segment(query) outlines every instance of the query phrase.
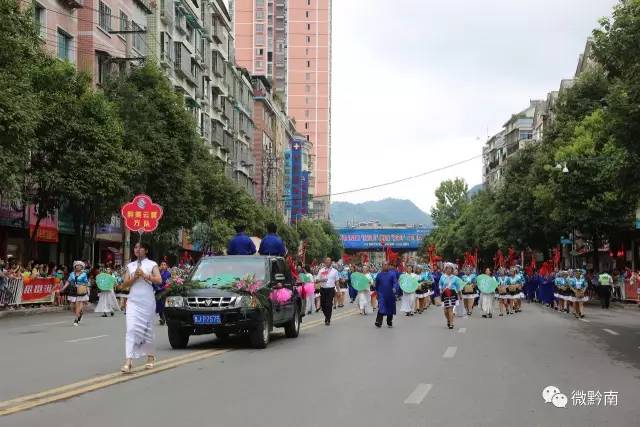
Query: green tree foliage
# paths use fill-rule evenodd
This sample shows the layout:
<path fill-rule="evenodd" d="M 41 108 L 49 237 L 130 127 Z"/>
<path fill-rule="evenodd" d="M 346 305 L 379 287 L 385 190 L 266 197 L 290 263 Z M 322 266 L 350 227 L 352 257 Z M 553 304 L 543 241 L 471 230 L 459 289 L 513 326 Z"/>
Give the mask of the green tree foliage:
<path fill-rule="evenodd" d="M 119 205 L 126 192 L 127 159 L 122 146 L 122 127 L 113 107 L 102 94 L 93 90 L 88 75 L 77 73 L 70 63 L 52 60 L 35 72 L 33 87 L 40 100 L 41 117 L 35 132 L 36 137 L 32 149 L 29 171 L 29 182 L 32 192 L 29 199 L 38 209 L 39 220 L 65 205 L 70 209 L 76 229 L 81 241 L 87 226 L 107 221 Z"/>
<path fill-rule="evenodd" d="M 150 61 L 143 66 L 110 82 L 105 89 L 106 94 L 116 106 L 124 131 L 124 146 L 131 164 L 129 171 L 130 195 L 143 192 L 147 194 L 157 203 L 163 206 L 165 214 L 158 231 L 175 230 L 182 226 L 190 227 L 196 223 L 202 204 L 200 183 L 191 166 L 194 161 L 194 157 L 202 143 L 197 133 L 194 119 L 185 108 L 183 98 L 174 91 L 169 81 L 156 64 Z"/>
<path fill-rule="evenodd" d="M 436 199 L 436 205 L 432 208 L 431 213 L 433 221 L 436 226 L 441 226 L 453 221 L 459 217 L 467 201 L 467 197 L 468 187 L 466 182 L 460 178 L 443 181 L 435 191 Z"/>
<path fill-rule="evenodd" d="M 39 118 L 39 106 L 38 99 L 31 86 L 32 75 L 44 59 L 44 55 L 40 47 L 41 43 L 34 28 L 32 15 L 29 10 L 21 10 L 16 0 L 0 0 L 0 172 L 0 194 L 8 199 L 18 199 L 24 186 L 24 171 L 28 161 L 28 155 Z"/>

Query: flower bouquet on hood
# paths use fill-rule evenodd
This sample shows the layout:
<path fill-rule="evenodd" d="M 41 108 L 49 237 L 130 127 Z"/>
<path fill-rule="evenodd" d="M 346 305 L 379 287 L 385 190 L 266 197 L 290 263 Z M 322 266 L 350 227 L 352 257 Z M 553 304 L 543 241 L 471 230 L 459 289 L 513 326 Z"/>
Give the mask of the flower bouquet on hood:
<path fill-rule="evenodd" d="M 229 290 L 240 295 L 248 297 L 248 306 L 255 308 L 264 308 L 268 306 L 269 302 L 269 290 L 264 285 L 264 281 L 256 279 L 255 275 L 250 274 L 241 278 L 222 285 L 217 287 L 220 289 Z"/>

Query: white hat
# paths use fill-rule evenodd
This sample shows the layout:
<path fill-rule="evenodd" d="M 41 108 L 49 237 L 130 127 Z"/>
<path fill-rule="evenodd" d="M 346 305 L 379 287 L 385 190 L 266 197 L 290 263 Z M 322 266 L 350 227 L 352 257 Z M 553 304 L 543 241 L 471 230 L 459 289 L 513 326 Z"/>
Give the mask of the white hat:
<path fill-rule="evenodd" d="M 77 265 L 81 265 L 84 269 L 85 267 L 85 263 L 82 261 L 81 261 L 78 260 L 73 262 L 73 268 L 77 267 L 75 266 Z"/>

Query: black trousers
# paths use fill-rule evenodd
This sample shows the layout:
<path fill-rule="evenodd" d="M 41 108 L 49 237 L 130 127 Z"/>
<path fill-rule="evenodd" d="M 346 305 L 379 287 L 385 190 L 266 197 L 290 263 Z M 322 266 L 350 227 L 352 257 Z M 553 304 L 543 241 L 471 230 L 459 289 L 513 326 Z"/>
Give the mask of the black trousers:
<path fill-rule="evenodd" d="M 384 315 L 379 312 L 378 311 L 376 318 L 376 324 L 381 325 L 383 321 Z M 390 315 L 386 315 L 387 319 L 387 325 L 392 325 L 393 316 L 391 313 Z"/>
<path fill-rule="evenodd" d="M 333 302 L 335 294 L 335 288 L 320 288 L 320 302 L 323 313 L 325 317 L 325 321 L 330 321 L 331 319 L 333 307 Z"/>
<path fill-rule="evenodd" d="M 611 286 L 602 286 L 602 285 L 598 287 L 599 295 L 601 303 L 601 307 L 604 308 L 608 309 L 610 304 L 611 296 Z"/>

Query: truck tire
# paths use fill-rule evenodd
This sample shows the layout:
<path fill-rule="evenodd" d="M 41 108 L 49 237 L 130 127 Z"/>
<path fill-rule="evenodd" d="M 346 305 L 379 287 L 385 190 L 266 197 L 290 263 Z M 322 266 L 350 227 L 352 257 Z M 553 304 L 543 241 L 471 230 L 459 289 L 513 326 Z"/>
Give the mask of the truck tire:
<path fill-rule="evenodd" d="M 184 349 L 187 347 L 190 335 L 189 333 L 179 328 L 168 326 L 168 337 L 170 345 L 174 349 Z"/>
<path fill-rule="evenodd" d="M 296 307 L 294 310 L 293 318 L 288 322 L 284 325 L 285 332 L 285 336 L 289 338 L 294 338 L 298 337 L 300 329 L 300 320 L 301 316 L 300 315 L 299 307 L 296 303 Z"/>
<path fill-rule="evenodd" d="M 262 349 L 266 348 L 270 340 L 271 327 L 268 314 L 265 313 L 265 315 L 262 321 L 257 327 L 249 332 L 249 337 L 250 343 L 252 347 L 258 349 Z"/>

